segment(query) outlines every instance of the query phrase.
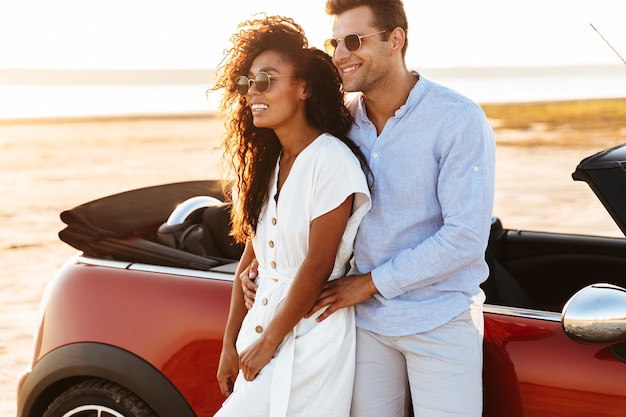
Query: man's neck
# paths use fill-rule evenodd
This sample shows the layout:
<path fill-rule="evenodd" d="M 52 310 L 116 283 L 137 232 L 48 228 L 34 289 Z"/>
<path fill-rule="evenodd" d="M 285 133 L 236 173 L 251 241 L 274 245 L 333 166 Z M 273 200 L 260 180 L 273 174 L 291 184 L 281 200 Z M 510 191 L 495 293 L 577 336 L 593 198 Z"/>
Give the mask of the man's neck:
<path fill-rule="evenodd" d="M 380 135 L 388 119 L 394 116 L 397 110 L 406 103 L 411 91 L 418 81 L 419 77 L 407 70 L 398 77 L 388 77 L 387 82 L 381 83 L 381 85 L 373 91 L 363 92 L 363 97 L 368 117 L 375 126 L 377 131 L 377 135 Z"/>

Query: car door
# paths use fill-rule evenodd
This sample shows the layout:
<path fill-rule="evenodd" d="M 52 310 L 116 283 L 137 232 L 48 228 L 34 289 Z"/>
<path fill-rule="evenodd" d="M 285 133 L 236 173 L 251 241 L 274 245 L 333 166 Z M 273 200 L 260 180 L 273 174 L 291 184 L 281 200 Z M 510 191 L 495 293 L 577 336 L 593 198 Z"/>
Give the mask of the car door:
<path fill-rule="evenodd" d="M 484 417 L 549 417 L 626 416 L 626 364 L 617 358 L 609 344 L 583 344 L 571 340 L 562 329 L 559 313 L 511 307 L 487 305 L 485 306 L 484 375 Z"/>

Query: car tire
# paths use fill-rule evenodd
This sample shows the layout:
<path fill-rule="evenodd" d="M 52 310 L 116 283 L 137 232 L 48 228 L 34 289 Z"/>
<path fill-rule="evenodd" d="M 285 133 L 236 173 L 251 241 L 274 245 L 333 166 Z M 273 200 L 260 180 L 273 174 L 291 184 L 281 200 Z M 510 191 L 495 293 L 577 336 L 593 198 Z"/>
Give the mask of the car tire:
<path fill-rule="evenodd" d="M 120 386 L 102 379 L 90 379 L 73 386 L 59 395 L 48 407 L 42 417 L 78 417 L 94 415 L 112 417 L 158 417 L 146 403 L 130 391 Z"/>

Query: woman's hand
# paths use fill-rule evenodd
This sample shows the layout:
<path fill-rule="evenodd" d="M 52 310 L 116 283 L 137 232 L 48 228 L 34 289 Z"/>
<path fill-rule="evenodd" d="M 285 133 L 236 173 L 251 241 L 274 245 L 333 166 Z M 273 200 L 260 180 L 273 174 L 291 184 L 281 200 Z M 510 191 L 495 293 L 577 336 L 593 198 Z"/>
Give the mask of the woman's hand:
<path fill-rule="evenodd" d="M 266 364 L 271 360 L 275 353 L 277 348 L 276 344 L 267 342 L 263 337 L 252 344 L 241 353 L 239 360 L 241 369 L 245 380 L 252 381 Z"/>
<path fill-rule="evenodd" d="M 224 346 L 221 352 L 217 374 L 217 378 L 221 392 L 227 398 L 233 391 L 234 382 L 239 371 L 239 358 L 235 346 Z"/>

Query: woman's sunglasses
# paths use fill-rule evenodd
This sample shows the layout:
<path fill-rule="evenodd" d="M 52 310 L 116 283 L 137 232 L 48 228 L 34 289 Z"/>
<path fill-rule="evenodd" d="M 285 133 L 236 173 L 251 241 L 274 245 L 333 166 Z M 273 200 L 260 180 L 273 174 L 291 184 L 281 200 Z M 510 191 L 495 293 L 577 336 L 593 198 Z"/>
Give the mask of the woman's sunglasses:
<path fill-rule="evenodd" d="M 237 79 L 236 83 L 236 87 L 238 91 L 242 96 L 246 96 L 249 90 L 253 83 L 255 84 L 257 91 L 264 92 L 268 90 L 270 86 L 271 79 L 278 77 L 293 77 L 296 75 L 288 75 L 278 74 L 270 75 L 265 72 L 258 72 L 253 80 L 245 76 L 241 76 Z"/>
<path fill-rule="evenodd" d="M 346 48 L 349 52 L 354 52 L 358 51 L 362 47 L 362 43 L 361 39 L 383 33 L 387 32 L 387 29 L 382 31 L 376 32 L 364 35 L 352 34 L 348 35 L 343 39 L 339 39 L 331 38 L 326 40 L 324 44 L 325 49 L 328 55 L 334 56 L 336 50 L 340 42 L 343 41 Z"/>

